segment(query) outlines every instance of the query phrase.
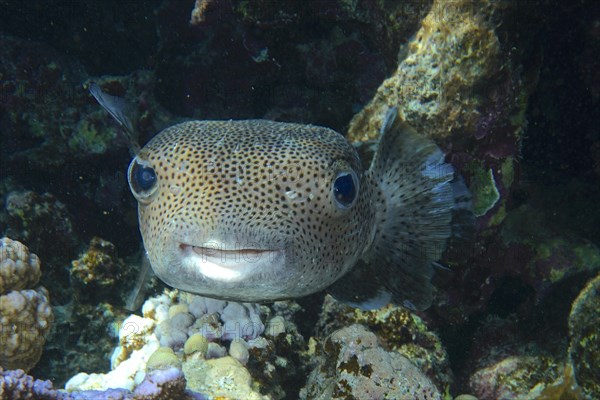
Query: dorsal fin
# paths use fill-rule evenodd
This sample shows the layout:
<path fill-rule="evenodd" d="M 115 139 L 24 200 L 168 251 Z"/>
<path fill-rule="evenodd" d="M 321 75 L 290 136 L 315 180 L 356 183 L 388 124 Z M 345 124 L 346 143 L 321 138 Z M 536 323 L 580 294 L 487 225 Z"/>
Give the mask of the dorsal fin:
<path fill-rule="evenodd" d="M 98 84 L 91 82 L 88 89 L 90 93 L 98 102 L 118 123 L 123 128 L 131 151 L 134 155 L 139 153 L 140 148 L 131 119 L 128 116 L 132 109 L 128 103 L 122 98 L 110 95 L 102 91 Z"/>

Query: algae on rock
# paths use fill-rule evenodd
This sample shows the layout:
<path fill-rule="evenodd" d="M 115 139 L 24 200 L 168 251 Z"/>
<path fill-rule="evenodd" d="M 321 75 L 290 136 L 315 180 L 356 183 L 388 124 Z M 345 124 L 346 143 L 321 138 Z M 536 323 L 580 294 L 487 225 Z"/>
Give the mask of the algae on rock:
<path fill-rule="evenodd" d="M 465 0 L 450 3 L 442 0 L 434 1 L 430 12 L 423 21 L 420 29 L 408 47 L 408 55 L 399 65 L 394 75 L 382 83 L 372 101 L 351 120 L 348 136 L 351 141 L 377 139 L 386 108 L 397 106 L 403 118 L 419 132 L 427 136 L 444 137 L 456 130 L 473 130 L 479 115 L 477 108 L 479 104 L 476 87 L 492 77 L 502 67 L 500 43 L 488 18 L 491 8 Z"/>

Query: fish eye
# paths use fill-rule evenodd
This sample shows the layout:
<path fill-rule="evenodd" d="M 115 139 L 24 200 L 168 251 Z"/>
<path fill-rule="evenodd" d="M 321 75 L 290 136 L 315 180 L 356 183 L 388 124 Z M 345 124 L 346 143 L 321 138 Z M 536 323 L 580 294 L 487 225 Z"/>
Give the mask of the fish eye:
<path fill-rule="evenodd" d="M 130 163 L 128 174 L 128 179 L 131 190 L 137 200 L 142 202 L 150 197 L 155 191 L 158 185 L 157 186 L 158 179 L 155 170 L 145 162 L 141 162 L 136 158 Z"/>
<path fill-rule="evenodd" d="M 350 170 L 351 171 L 345 171 L 338 173 L 333 183 L 332 190 L 333 196 L 336 203 L 339 207 L 344 209 L 349 208 L 353 205 L 357 197 L 358 189 L 358 177 L 354 171 Z"/>

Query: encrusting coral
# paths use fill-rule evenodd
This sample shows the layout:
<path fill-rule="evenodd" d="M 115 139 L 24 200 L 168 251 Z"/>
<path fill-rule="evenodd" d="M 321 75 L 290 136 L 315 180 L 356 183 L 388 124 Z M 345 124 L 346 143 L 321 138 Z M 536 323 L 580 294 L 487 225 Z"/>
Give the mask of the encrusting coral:
<path fill-rule="evenodd" d="M 573 303 L 569 319 L 569 333 L 571 337 L 570 350 L 570 359 L 575 379 L 586 395 L 592 398 L 600 398 L 600 333 L 598 329 L 598 322 L 600 318 L 600 274 L 590 280 Z"/>
<path fill-rule="evenodd" d="M 111 358 L 112 370 L 105 374 L 91 374 L 81 373 L 74 376 L 66 385 L 67 391 L 102 390 L 114 387 L 138 391 L 141 380 L 156 371 L 168 368 L 182 368 L 189 389 L 213 395 L 233 398 L 266 399 L 252 387 L 254 383 L 250 374 L 243 364 L 247 362 L 249 355 L 245 339 L 249 340 L 248 347 L 260 346 L 265 339 L 259 336 L 264 330 L 259 306 L 246 303 L 242 304 L 205 298 L 175 291 L 167 291 L 162 295 L 148 299 L 142 308 L 143 318 L 133 314 L 123 321 L 119 335 L 120 346 L 115 349 Z M 233 383 L 226 385 L 215 383 L 218 377 L 229 376 Z M 227 342 L 231 342 L 229 352 L 224 346 Z M 244 345 L 245 351 L 239 347 Z"/>
<path fill-rule="evenodd" d="M 47 290 L 41 286 L 36 289 L 29 289 L 38 283 L 40 275 L 40 263 L 38 258 L 35 254 L 31 254 L 26 246 L 19 242 L 3 237 L 0 241 L 0 344 L 0 365 L 4 368 L 29 370 L 39 361 L 44 346 L 46 335 L 50 330 L 54 317 L 49 303 Z"/>
<path fill-rule="evenodd" d="M 421 28 L 408 46 L 408 55 L 399 65 L 397 71 L 379 87 L 376 95 L 366 107 L 354 117 L 350 125 L 348 135 L 351 141 L 377 138 L 386 107 L 398 106 L 401 114 L 416 130 L 427 136 L 443 137 L 456 130 L 461 130 L 475 125 L 479 115 L 477 110 L 478 102 L 474 88 L 494 75 L 500 67 L 500 44 L 492 26 L 486 18 L 488 11 L 483 7 L 474 7 L 472 2 L 462 0 L 455 2 L 435 1 L 429 13 L 422 22 Z"/>
<path fill-rule="evenodd" d="M 336 331 L 327 338 L 317 352 L 317 363 L 313 371 L 310 375 L 306 386 L 301 392 L 301 399 L 326 398 L 340 399 L 367 398 L 382 398 L 432 400 L 441 399 L 441 395 L 433 383 L 407 358 L 394 351 L 389 352 L 379 346 L 378 337 L 363 326 L 356 324 Z"/>
<path fill-rule="evenodd" d="M 453 375 L 451 370 L 449 357 L 440 339 L 419 316 L 400 306 L 390 305 L 377 310 L 365 311 L 353 308 L 337 301 L 330 296 L 326 296 L 323 305 L 319 322 L 317 326 L 318 333 L 317 337 L 322 338 L 331 335 L 334 331 L 353 324 L 362 324 L 377 336 L 385 350 L 396 352 L 407 358 L 414 364 L 441 390 L 453 384 Z"/>

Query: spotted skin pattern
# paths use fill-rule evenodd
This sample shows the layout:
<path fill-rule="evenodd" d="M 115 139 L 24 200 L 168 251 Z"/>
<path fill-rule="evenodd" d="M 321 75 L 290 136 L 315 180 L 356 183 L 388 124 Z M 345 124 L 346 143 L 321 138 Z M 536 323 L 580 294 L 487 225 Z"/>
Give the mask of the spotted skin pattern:
<path fill-rule="evenodd" d="M 339 133 L 323 127 L 258 120 L 241 121 L 190 121 L 169 127 L 156 136 L 139 152 L 130 165 L 129 178 L 131 189 L 138 201 L 139 226 L 151 265 L 158 276 L 168 284 L 184 290 L 208 296 L 241 301 L 266 301 L 303 296 L 326 288 L 351 269 L 370 246 L 375 232 L 376 203 L 382 201 L 377 185 L 363 169 L 356 151 Z M 198 270 L 198 263 L 205 261 L 197 254 L 213 249 L 223 251 L 219 256 L 235 260 L 230 267 L 236 277 L 212 275 Z M 357 198 L 350 207 L 340 206 L 335 200 L 332 188 L 337 175 L 349 172 L 355 174 L 357 181 Z M 146 191 L 135 184 L 137 168 L 151 168 L 156 176 L 156 184 Z"/>
<path fill-rule="evenodd" d="M 150 263 L 157 276 L 172 287 L 206 296 L 236 301 L 257 302 L 299 297 L 325 289 L 339 300 L 364 309 L 378 308 L 392 301 L 412 309 L 423 310 L 431 304 L 434 290 L 431 280 L 434 265 L 445 249 L 447 239 L 456 235 L 468 239 L 468 227 L 474 224 L 470 192 L 438 147 L 401 121 L 395 107 L 388 109 L 382 121 L 381 135 L 369 171 L 364 171 L 356 151 L 340 134 L 323 127 L 259 120 L 237 121 L 190 121 L 166 128 L 140 150 L 122 99 L 104 93 L 98 85 L 91 82 L 89 92 L 124 129 L 135 157 L 129 166 L 128 179 L 133 194 L 138 201 L 139 226 Z"/>

